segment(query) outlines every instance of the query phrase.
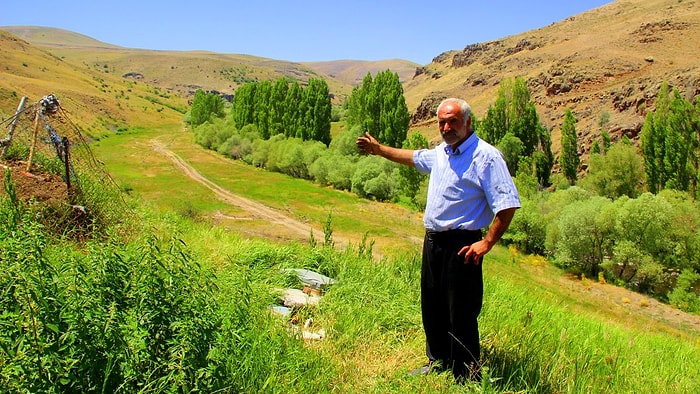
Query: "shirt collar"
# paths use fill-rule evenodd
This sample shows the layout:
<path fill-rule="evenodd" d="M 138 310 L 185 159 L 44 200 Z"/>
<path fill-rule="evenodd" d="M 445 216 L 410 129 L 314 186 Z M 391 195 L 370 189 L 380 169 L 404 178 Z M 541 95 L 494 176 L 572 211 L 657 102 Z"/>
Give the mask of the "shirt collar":
<path fill-rule="evenodd" d="M 456 149 L 453 149 L 451 145 L 444 144 L 445 153 L 449 156 L 457 156 L 464 152 L 471 144 L 475 143 L 477 137 L 475 132 L 472 132 L 470 136 L 463 141 Z"/>

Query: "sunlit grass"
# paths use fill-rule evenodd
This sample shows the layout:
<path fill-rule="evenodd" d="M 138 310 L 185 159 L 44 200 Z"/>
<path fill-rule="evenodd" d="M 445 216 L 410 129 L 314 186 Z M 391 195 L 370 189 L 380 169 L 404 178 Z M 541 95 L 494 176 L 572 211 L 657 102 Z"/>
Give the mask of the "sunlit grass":
<path fill-rule="evenodd" d="M 318 230 L 314 236 L 322 236 L 322 224 L 331 216 L 335 236 L 357 243 L 365 233 L 376 242 L 376 251 L 400 250 L 415 245 L 422 235 L 421 214 L 392 204 L 374 202 L 358 198 L 355 194 L 317 185 L 312 182 L 296 179 L 283 174 L 270 172 L 236 161 L 225 158 L 215 152 L 208 151 L 193 143 L 193 135 L 172 124 L 161 129 L 114 136 L 100 141 L 95 146 L 95 151 L 120 184 L 128 186 L 133 192 L 159 209 L 178 211 L 189 205 L 201 210 L 205 216 L 220 212 L 228 216 L 245 217 L 245 213 L 236 207 L 222 202 L 206 187 L 190 180 L 183 174 L 165 157 L 152 150 L 152 140 L 156 139 L 167 148 L 179 156 L 206 178 L 234 194 L 259 202 Z M 242 226 L 245 230 L 252 227 L 255 233 L 264 233 L 263 223 L 257 221 L 240 223 L 229 221 L 226 225 L 232 228 Z M 284 238 L 293 237 L 288 233 Z"/>

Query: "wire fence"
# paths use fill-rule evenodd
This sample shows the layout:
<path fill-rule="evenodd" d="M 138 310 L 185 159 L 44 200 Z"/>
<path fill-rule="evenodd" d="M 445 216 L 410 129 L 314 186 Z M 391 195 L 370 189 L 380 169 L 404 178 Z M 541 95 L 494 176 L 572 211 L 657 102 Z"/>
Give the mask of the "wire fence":
<path fill-rule="evenodd" d="M 22 98 L 14 115 L 0 122 L 0 130 L 6 130 L 7 134 L 0 141 L 1 152 L 0 161 L 3 167 L 17 169 L 28 178 L 43 174 L 59 174 L 65 184 L 65 200 L 70 206 L 83 205 L 94 210 L 100 209 L 102 217 L 121 217 L 129 212 L 120 188 L 106 170 L 103 164 L 96 159 L 79 128 L 71 119 L 67 111 L 62 107 L 58 98 L 53 95 L 48 95 L 31 104 L 26 97 Z M 110 200 L 109 208 L 103 206 L 108 196 Z M 39 182 L 36 187 L 41 188 L 43 184 Z"/>

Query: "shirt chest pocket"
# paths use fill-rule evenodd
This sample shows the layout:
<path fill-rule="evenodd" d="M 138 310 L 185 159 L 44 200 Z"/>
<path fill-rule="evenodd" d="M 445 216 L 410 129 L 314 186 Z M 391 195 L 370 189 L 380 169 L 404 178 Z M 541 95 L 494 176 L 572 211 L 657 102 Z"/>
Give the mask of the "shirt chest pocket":
<path fill-rule="evenodd" d="M 481 194 L 478 182 L 464 174 L 462 177 L 455 176 L 448 182 L 445 185 L 443 196 L 447 201 L 463 201 L 472 199 L 476 195 Z"/>

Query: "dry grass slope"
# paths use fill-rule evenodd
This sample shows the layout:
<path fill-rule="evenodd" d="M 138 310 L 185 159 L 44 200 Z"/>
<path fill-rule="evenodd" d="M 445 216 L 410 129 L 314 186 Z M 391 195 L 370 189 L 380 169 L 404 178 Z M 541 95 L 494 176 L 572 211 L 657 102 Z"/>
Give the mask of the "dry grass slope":
<path fill-rule="evenodd" d="M 153 87 L 145 84 L 125 80 L 112 74 L 100 71 L 90 67 L 69 62 L 49 52 L 31 45 L 15 36 L 0 30 L 0 100 L 0 115 L 4 119 L 12 115 L 22 96 L 28 97 L 28 102 L 34 102 L 49 94 L 55 94 L 78 125 L 86 131 L 86 135 L 99 135 L 107 131 L 131 125 L 152 126 L 181 121 L 187 103 L 180 97 L 164 94 Z"/>
<path fill-rule="evenodd" d="M 404 85 L 409 108 L 414 109 L 427 97 L 462 96 L 470 101 L 477 116 L 483 116 L 497 96 L 498 84 L 504 78 L 522 77 L 527 80 L 542 122 L 553 131 L 554 151 L 558 151 L 560 129 L 566 108 L 571 109 L 578 121 L 577 128 L 584 147 L 589 147 L 592 140 L 600 135 L 599 119 L 602 113 L 607 111 L 610 120 L 606 127 L 615 140 L 624 134 L 636 141 L 647 111 L 653 109 L 659 85 L 664 80 L 691 99 L 700 93 L 700 67 L 696 60 L 700 54 L 700 4 L 693 0 L 620 0 L 535 30 L 441 54 L 422 70 L 422 74 Z"/>

